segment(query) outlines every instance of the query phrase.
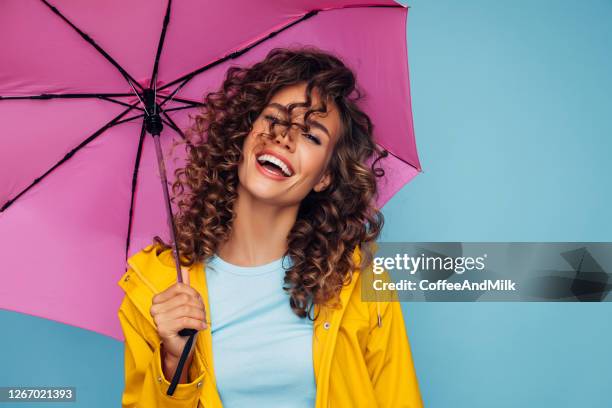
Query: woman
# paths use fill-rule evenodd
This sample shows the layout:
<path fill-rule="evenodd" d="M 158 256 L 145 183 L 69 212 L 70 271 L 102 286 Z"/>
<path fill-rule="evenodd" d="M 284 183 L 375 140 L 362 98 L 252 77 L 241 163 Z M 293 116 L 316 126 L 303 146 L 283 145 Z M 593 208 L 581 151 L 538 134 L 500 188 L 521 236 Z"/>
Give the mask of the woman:
<path fill-rule="evenodd" d="M 367 115 L 358 108 L 354 74 L 337 58 L 316 48 L 273 49 L 264 60 L 248 68 L 230 67 L 220 91 L 206 95 L 205 106 L 187 133 L 188 164 L 177 172 L 173 192 L 180 197 L 176 218 L 177 236 L 185 284 L 176 283 L 171 247 L 156 236 L 154 243 L 130 258 L 128 270 L 119 284 L 127 292 L 118 314 L 126 337 L 124 407 L 422 407 L 421 399 L 399 302 L 361 302 L 360 270 L 372 260 L 372 245 L 382 229 L 383 216 L 374 205 L 378 170 L 365 165 L 367 158 L 380 154 L 372 138 L 372 125 Z M 165 394 L 187 339 L 176 335 L 183 327 L 199 330 L 174 395 Z"/>

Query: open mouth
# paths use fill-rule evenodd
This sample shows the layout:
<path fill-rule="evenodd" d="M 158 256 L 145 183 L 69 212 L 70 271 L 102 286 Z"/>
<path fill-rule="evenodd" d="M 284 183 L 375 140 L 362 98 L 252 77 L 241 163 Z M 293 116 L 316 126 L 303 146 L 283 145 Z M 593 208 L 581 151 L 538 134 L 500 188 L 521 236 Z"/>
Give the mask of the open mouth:
<path fill-rule="evenodd" d="M 281 160 L 274 156 L 269 154 L 261 154 L 255 158 L 262 167 L 276 175 L 284 177 L 291 177 L 293 174 L 292 170 Z"/>

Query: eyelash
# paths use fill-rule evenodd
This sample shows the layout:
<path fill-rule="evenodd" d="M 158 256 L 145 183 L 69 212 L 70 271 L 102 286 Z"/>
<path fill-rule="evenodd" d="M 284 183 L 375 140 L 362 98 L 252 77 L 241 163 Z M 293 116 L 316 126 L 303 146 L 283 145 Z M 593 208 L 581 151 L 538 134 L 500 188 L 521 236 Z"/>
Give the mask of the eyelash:
<path fill-rule="evenodd" d="M 313 135 L 309 133 L 301 133 L 304 135 L 310 140 L 318 145 L 322 145 L 320 139 Z M 264 118 L 270 122 L 273 123 L 277 123 L 279 122 L 276 117 L 265 115 Z"/>

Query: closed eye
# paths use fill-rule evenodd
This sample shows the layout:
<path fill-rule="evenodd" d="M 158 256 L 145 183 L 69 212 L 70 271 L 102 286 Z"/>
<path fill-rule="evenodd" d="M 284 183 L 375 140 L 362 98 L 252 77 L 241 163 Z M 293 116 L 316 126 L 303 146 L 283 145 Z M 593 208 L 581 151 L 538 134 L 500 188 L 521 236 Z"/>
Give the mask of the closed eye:
<path fill-rule="evenodd" d="M 318 145 L 322 145 L 320 139 L 312 134 L 308 133 L 303 133 L 303 135 L 314 143 Z M 280 122 L 276 117 L 269 115 L 264 115 L 264 119 L 265 119 L 273 124 L 281 123 Z"/>
<path fill-rule="evenodd" d="M 313 135 L 308 133 L 303 133 L 303 135 L 318 145 L 322 144 L 321 143 L 320 139 Z"/>
<path fill-rule="evenodd" d="M 276 117 L 268 115 L 265 115 L 264 118 L 265 119 L 269 121 L 270 122 L 274 123 L 278 123 L 279 121 Z"/>

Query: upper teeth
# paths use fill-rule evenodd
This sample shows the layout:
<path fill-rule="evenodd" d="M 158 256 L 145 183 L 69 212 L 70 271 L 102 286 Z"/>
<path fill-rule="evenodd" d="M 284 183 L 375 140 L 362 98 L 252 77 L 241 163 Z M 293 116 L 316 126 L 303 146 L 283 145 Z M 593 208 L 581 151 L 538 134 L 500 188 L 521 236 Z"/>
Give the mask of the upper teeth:
<path fill-rule="evenodd" d="M 266 161 L 270 162 L 280 167 L 285 176 L 290 176 L 293 174 L 292 173 L 285 163 L 281 160 L 276 157 L 269 154 L 264 154 L 257 157 L 257 160 L 261 163 L 265 162 Z"/>

